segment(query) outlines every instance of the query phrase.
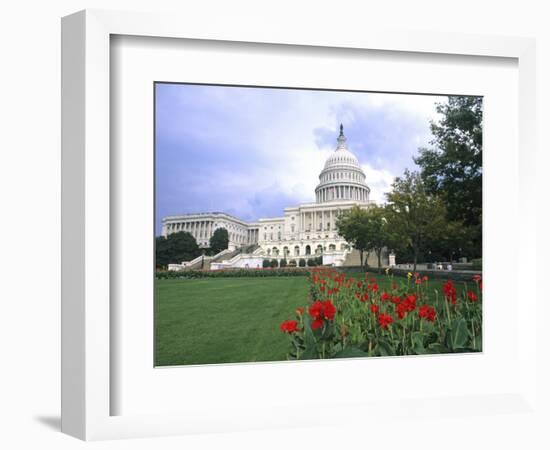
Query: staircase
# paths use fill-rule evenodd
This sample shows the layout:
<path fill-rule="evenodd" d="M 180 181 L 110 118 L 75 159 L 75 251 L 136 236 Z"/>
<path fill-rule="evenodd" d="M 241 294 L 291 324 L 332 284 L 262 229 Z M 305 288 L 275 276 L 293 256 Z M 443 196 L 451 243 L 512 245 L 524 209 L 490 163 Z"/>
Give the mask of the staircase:
<path fill-rule="evenodd" d="M 212 262 L 221 262 L 232 258 L 240 253 L 241 253 L 241 248 L 236 249 L 236 250 L 228 252 L 221 252 L 211 257 L 206 257 L 205 256 L 203 269 L 206 270 L 210 270 L 210 266 Z"/>
<path fill-rule="evenodd" d="M 349 251 L 346 255 L 345 262 L 344 260 L 343 266 L 361 266 L 360 253 L 357 249 L 352 249 L 350 253 Z M 367 256 L 366 251 L 364 254 L 364 258 Z"/>
<path fill-rule="evenodd" d="M 360 255 L 360 251 L 353 249 L 352 251 L 347 253 L 343 266 L 361 266 Z M 377 256 L 375 252 L 366 252 L 366 250 L 363 254 L 364 262 L 363 260 L 364 265 L 366 263 L 369 268 L 378 268 L 378 260 Z M 387 252 L 382 254 L 381 262 L 383 267 L 388 264 L 387 256 Z"/>
<path fill-rule="evenodd" d="M 240 255 L 248 255 L 262 253 L 261 247 L 257 244 L 250 244 L 252 245 L 243 246 L 232 251 L 226 249 L 213 256 L 205 256 L 201 255 L 189 262 L 182 262 L 182 264 L 170 264 L 168 270 L 211 270 L 211 263 L 219 263 L 229 261 Z"/>

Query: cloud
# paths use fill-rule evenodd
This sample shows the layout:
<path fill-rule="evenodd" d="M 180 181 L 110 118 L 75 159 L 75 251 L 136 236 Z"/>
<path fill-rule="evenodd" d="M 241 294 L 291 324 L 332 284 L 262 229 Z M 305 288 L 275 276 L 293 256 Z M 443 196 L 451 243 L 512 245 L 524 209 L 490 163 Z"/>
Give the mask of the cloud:
<path fill-rule="evenodd" d="M 275 89 L 244 88 L 213 86 L 159 84 L 156 93 L 156 152 L 157 234 L 160 230 L 160 218 L 169 215 L 211 210 L 224 211 L 247 220 L 255 220 L 261 217 L 282 215 L 284 207 L 314 201 L 314 190 L 325 161 L 335 147 L 339 124 L 343 122 L 349 146 L 361 162 L 373 200 L 382 201 L 392 182 L 404 169 L 413 167 L 412 157 L 420 146 L 427 145 L 430 138 L 429 121 L 436 118 L 434 102 L 446 99 L 427 96 Z"/>

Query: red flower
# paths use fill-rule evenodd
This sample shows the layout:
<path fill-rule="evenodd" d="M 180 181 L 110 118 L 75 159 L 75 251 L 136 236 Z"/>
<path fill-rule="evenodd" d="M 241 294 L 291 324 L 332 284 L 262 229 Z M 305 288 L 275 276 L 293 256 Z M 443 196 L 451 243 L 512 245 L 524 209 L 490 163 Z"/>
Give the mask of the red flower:
<path fill-rule="evenodd" d="M 311 326 L 312 330 L 315 330 L 322 327 L 323 325 L 323 319 L 316 319 L 312 322 Z"/>
<path fill-rule="evenodd" d="M 419 307 L 418 316 L 419 318 L 423 318 L 429 321 L 433 322 L 435 321 L 436 311 L 433 307 L 431 307 L 428 305 L 423 305 Z"/>
<path fill-rule="evenodd" d="M 359 289 L 360 288 L 363 286 L 363 283 L 360 281 L 358 281 L 356 285 Z"/>
<path fill-rule="evenodd" d="M 423 276 L 422 279 L 423 282 L 427 282 L 428 280 L 428 276 Z"/>
<path fill-rule="evenodd" d="M 360 301 L 364 303 L 365 302 L 369 299 L 369 297 L 368 293 L 364 293 L 362 297 L 361 296 Z"/>
<path fill-rule="evenodd" d="M 375 283 L 373 284 L 369 284 L 367 287 L 367 289 L 372 291 L 374 292 L 378 292 L 379 288 L 379 285 Z"/>
<path fill-rule="evenodd" d="M 322 322 L 322 319 L 333 320 L 336 312 L 336 309 L 332 303 L 333 302 L 329 299 L 324 302 L 317 300 L 310 306 L 308 311 L 311 317 Z M 319 328 L 320 324 L 316 327 Z M 313 329 L 313 323 L 312 326 Z"/>
<path fill-rule="evenodd" d="M 325 310 L 324 308 L 324 313 L 325 319 L 329 320 L 333 320 L 336 312 L 336 309 L 331 300 L 330 299 L 324 302 L 324 304 Z"/>
<path fill-rule="evenodd" d="M 383 292 L 381 295 L 381 300 L 384 301 L 385 301 L 391 298 L 391 295 L 386 292 Z"/>
<path fill-rule="evenodd" d="M 326 288 L 325 289 L 325 285 L 322 285 L 320 288 L 321 291 L 324 292 Z"/>
<path fill-rule="evenodd" d="M 392 290 L 396 290 L 397 288 L 397 283 L 393 282 L 392 283 Z"/>
<path fill-rule="evenodd" d="M 375 283 L 376 281 L 377 280 L 373 277 L 371 277 L 370 280 L 371 283 Z"/>
<path fill-rule="evenodd" d="M 296 312 L 298 315 L 302 315 L 304 313 L 305 309 L 306 308 L 300 307 L 299 306 L 296 310 Z"/>
<path fill-rule="evenodd" d="M 477 295 L 473 292 L 471 291 L 467 291 L 467 295 L 468 299 L 472 302 L 476 302 L 478 299 Z"/>
<path fill-rule="evenodd" d="M 322 316 L 323 309 L 323 302 L 317 300 L 309 307 L 308 311 L 310 315 L 312 318 L 316 319 Z"/>
<path fill-rule="evenodd" d="M 403 319 L 406 315 L 406 313 L 414 311 L 416 308 L 416 295 L 414 294 L 409 294 L 403 301 L 398 304 L 397 305 L 396 310 L 397 316 L 398 314 L 399 319 Z"/>
<path fill-rule="evenodd" d="M 379 312 L 379 308 L 378 305 L 372 304 L 371 304 L 370 308 L 371 312 L 374 312 L 372 313 L 377 314 Z"/>
<path fill-rule="evenodd" d="M 415 272 L 414 275 L 415 278 L 417 278 L 421 275 L 417 272 Z"/>
<path fill-rule="evenodd" d="M 457 298 L 457 294 L 456 289 L 452 280 L 449 280 L 443 284 L 443 291 L 444 295 L 448 301 L 449 301 L 453 304 L 456 304 Z"/>
<path fill-rule="evenodd" d="M 422 280 L 418 278 L 415 280 L 415 284 L 420 285 L 422 281 L 420 281 Z"/>
<path fill-rule="evenodd" d="M 393 319 L 390 315 L 384 314 L 379 314 L 378 319 L 379 324 L 381 328 L 386 329 L 388 326 L 389 325 L 393 323 Z"/>
<path fill-rule="evenodd" d="M 401 303 L 402 299 L 398 296 L 392 296 L 391 301 L 393 302 L 391 303 L 397 304 Z"/>
<path fill-rule="evenodd" d="M 481 275 L 477 274 L 472 277 L 473 281 L 477 282 L 481 281 Z"/>
<path fill-rule="evenodd" d="M 282 332 L 289 333 L 289 334 L 293 332 L 299 331 L 301 330 L 297 327 L 298 323 L 296 321 L 292 320 L 288 320 L 281 323 L 280 328 Z"/>

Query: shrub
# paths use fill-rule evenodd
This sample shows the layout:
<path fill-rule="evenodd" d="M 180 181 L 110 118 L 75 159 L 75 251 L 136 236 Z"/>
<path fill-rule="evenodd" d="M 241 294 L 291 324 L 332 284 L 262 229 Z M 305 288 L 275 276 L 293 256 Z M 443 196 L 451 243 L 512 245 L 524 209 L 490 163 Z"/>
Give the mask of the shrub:
<path fill-rule="evenodd" d="M 270 265 L 272 268 L 276 268 L 278 267 L 278 263 L 277 259 L 272 259 Z"/>
<path fill-rule="evenodd" d="M 482 270 L 482 258 L 478 258 L 476 259 L 472 259 L 472 266 L 473 270 Z"/>
<path fill-rule="evenodd" d="M 297 265 L 295 260 L 290 260 L 288 263 L 288 267 L 296 267 Z"/>
<path fill-rule="evenodd" d="M 300 258 L 298 263 L 299 267 L 306 267 L 306 260 L 304 258 Z"/>
<path fill-rule="evenodd" d="M 430 279 L 441 279 L 457 281 L 470 281 L 475 273 L 471 271 L 465 272 L 460 272 L 444 270 L 432 270 L 428 271 L 418 271 L 422 276 L 426 275 L 430 277 Z M 404 269 L 392 267 L 389 271 L 389 273 L 394 275 L 406 277 L 408 273 L 413 272 L 413 269 Z"/>
<path fill-rule="evenodd" d="M 271 267 L 271 263 L 268 259 L 264 259 L 262 262 L 262 266 L 263 268 L 267 268 Z"/>
<path fill-rule="evenodd" d="M 307 262 L 307 266 L 310 267 L 316 267 L 317 265 L 317 263 L 316 258 L 311 258 L 313 259 L 308 259 Z"/>
<path fill-rule="evenodd" d="M 284 259 L 281 259 L 280 263 L 280 267 L 283 268 L 287 266 L 287 260 L 283 258 Z"/>
<path fill-rule="evenodd" d="M 243 277 L 280 277 L 303 276 L 309 276 L 310 272 L 308 269 L 300 268 L 279 268 L 273 269 L 270 267 L 265 269 L 255 268 L 240 268 L 216 270 L 195 270 L 173 271 L 158 271 L 155 273 L 156 279 L 185 279 L 208 278 Z"/>

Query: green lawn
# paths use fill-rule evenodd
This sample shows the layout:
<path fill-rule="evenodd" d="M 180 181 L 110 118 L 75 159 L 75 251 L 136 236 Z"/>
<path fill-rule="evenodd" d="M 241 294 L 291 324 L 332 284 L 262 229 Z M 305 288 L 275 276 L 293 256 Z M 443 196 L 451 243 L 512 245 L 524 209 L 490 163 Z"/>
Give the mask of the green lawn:
<path fill-rule="evenodd" d="M 156 349 L 155 361 L 157 366 L 238 362 L 270 361 L 285 360 L 288 347 L 288 339 L 279 329 L 280 322 L 293 317 L 296 308 L 307 304 L 308 281 L 306 277 L 289 277 L 255 278 L 250 277 L 188 280 L 156 280 Z"/>
<path fill-rule="evenodd" d="M 209 278 L 197 279 L 156 279 L 156 349 L 155 362 L 157 366 L 285 360 L 289 348 L 288 339 L 279 329 L 280 322 L 293 318 L 296 307 L 308 305 L 308 277 L 290 277 Z M 381 291 L 390 290 L 391 281 L 384 275 L 375 274 Z M 433 289 L 440 291 L 444 280 L 432 280 L 429 286 L 429 297 L 433 296 Z M 457 283 L 457 290 L 474 289 L 474 283 Z M 348 276 L 364 280 L 364 273 L 348 272 Z M 396 283 L 407 283 L 407 278 L 395 277 Z"/>

